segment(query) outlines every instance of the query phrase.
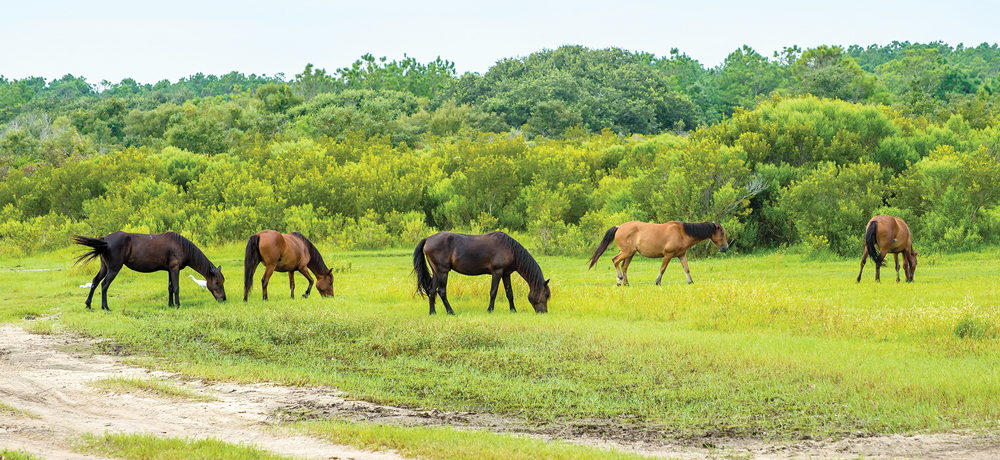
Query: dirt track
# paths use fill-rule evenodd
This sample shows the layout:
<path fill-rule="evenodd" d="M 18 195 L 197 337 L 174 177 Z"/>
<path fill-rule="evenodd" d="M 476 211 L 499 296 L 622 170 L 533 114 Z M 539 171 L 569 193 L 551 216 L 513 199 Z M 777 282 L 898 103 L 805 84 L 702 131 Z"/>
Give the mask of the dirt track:
<path fill-rule="evenodd" d="M 26 450 L 50 459 L 91 458 L 72 452 L 71 442 L 82 433 L 127 432 L 179 437 L 212 437 L 230 442 L 252 444 L 277 453 L 306 458 L 399 459 L 396 454 L 367 452 L 290 433 L 274 426 L 287 419 L 334 416 L 348 419 L 407 425 L 450 425 L 565 439 L 584 444 L 619 448 L 653 456 L 692 458 L 731 456 L 767 458 L 852 458 L 856 456 L 906 458 L 1000 458 L 1000 435 L 955 433 L 907 436 L 886 436 L 798 442 L 781 444 L 739 439 L 713 439 L 693 440 L 682 443 L 662 441 L 657 431 L 633 431 L 601 421 L 585 421 L 540 428 L 490 414 L 421 411 L 346 399 L 334 389 L 285 387 L 276 385 L 207 384 L 180 380 L 169 374 L 123 365 L 111 356 L 91 354 L 92 343 L 67 335 L 34 335 L 7 324 L 0 327 L 0 402 L 30 412 L 35 418 L 0 415 L 0 447 Z M 109 394 L 93 388 L 87 382 L 113 376 L 165 379 L 218 399 L 208 402 L 125 394 Z"/>
<path fill-rule="evenodd" d="M 36 418 L 0 416 L 0 447 L 22 449 L 49 459 L 88 458 L 72 451 L 70 445 L 81 433 L 127 432 L 179 437 L 213 437 L 224 441 L 252 444 L 277 453 L 306 458 L 398 459 L 397 454 L 364 452 L 351 447 L 330 444 L 309 437 L 284 434 L 270 426 L 275 412 L 292 403 L 297 389 L 265 385 L 246 385 L 179 383 L 196 391 L 216 397 L 217 401 L 204 402 L 128 394 L 108 394 L 86 384 L 91 380 L 117 376 L 146 378 L 153 377 L 169 378 L 169 375 L 121 365 L 113 357 L 66 352 L 67 346 L 79 346 L 82 341 L 65 336 L 34 335 L 12 326 L 0 326 L 0 402 L 31 413 Z"/>

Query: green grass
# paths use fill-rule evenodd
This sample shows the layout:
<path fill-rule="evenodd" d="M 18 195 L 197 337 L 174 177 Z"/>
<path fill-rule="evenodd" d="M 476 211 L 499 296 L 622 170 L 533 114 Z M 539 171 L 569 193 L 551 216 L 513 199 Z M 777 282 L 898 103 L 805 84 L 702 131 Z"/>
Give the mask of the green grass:
<path fill-rule="evenodd" d="M 687 285 L 679 264 L 670 265 L 662 287 L 653 285 L 659 261 L 635 259 L 630 271 L 631 288 L 616 287 L 608 256 L 588 272 L 584 258 L 539 257 L 553 290 L 548 316 L 531 314 L 524 283 L 515 276 L 515 295 L 521 314 L 508 314 L 499 298 L 500 311 L 487 315 L 489 278 L 450 276 L 449 297 L 459 315 L 429 317 L 425 300 L 415 296 L 408 251 L 332 254 L 327 261 L 352 268 L 335 276 L 336 298 L 287 299 L 287 276 L 272 278 L 269 303 L 261 302 L 259 282 L 249 303 L 241 303 L 241 247 L 230 246 L 206 251 L 227 275 L 229 302 L 219 304 L 181 274 L 181 309 L 166 307 L 166 273 L 140 274 L 124 270 L 111 288 L 111 314 L 83 311 L 84 290 L 76 286 L 90 280 L 97 266 L 70 268 L 71 249 L 21 261 L 0 260 L 0 269 L 13 265 L 68 268 L 60 272 L 0 272 L 0 320 L 60 313 L 44 330 L 68 330 L 117 341 L 136 363 L 202 378 L 251 382 L 270 381 L 296 385 L 333 385 L 366 400 L 448 410 L 488 411 L 541 423 L 590 418 L 613 419 L 629 425 L 662 427 L 679 436 L 724 435 L 788 438 L 856 433 L 889 433 L 995 427 L 1000 411 L 1000 344 L 996 332 L 1000 322 L 1000 251 L 922 256 L 914 284 L 895 283 L 888 271 L 878 285 L 870 263 L 863 283 L 856 285 L 857 260 L 806 260 L 800 255 L 777 253 L 746 257 L 726 256 L 689 262 L 696 284 Z"/>
<path fill-rule="evenodd" d="M 16 451 L 5 449 L 0 449 L 0 460 L 41 460 L 41 457 L 34 456 L 29 453 L 20 450 Z"/>
<path fill-rule="evenodd" d="M 145 379 L 118 377 L 113 377 L 94 380 L 87 384 L 105 391 L 119 393 L 135 393 L 162 397 L 200 401 L 213 401 L 217 398 L 187 389 L 166 381 L 157 379 Z"/>
<path fill-rule="evenodd" d="M 352 445 L 362 449 L 375 451 L 394 450 L 408 458 L 431 460 L 495 459 L 500 460 L 567 459 L 641 459 L 646 457 L 611 450 L 588 447 L 562 442 L 549 442 L 521 436 L 502 435 L 481 431 L 468 431 L 445 427 L 406 427 L 378 424 L 356 423 L 341 421 L 299 422 L 295 428 L 333 443 Z"/>
<path fill-rule="evenodd" d="M 2 402 L 0 402 L 0 415 L 12 417 L 27 417 L 32 418 L 36 416 L 28 411 L 22 410 Z"/>
<path fill-rule="evenodd" d="M 290 458 L 271 453 L 252 446 L 231 444 L 212 439 L 194 440 L 175 438 L 163 438 L 142 434 L 106 434 L 99 436 L 86 434 L 75 447 L 78 452 L 132 460 L 213 460 L 217 459 L 236 460 L 282 460 Z"/>

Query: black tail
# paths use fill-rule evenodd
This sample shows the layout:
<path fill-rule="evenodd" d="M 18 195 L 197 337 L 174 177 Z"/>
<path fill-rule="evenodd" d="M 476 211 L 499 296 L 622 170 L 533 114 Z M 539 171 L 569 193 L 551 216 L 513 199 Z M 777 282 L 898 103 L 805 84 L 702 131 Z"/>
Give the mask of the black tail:
<path fill-rule="evenodd" d="M 871 256 L 877 267 L 882 267 L 885 255 L 879 253 L 877 246 L 877 221 L 871 221 L 868 226 L 865 236 L 865 243 L 867 247 L 869 255 Z"/>
<path fill-rule="evenodd" d="M 257 266 L 262 260 L 259 248 L 259 236 L 256 234 L 250 237 L 246 246 L 244 264 L 244 301 L 246 301 L 253 284 L 253 276 Z"/>
<path fill-rule="evenodd" d="M 75 259 L 75 264 L 86 263 L 100 256 L 108 251 L 108 243 L 102 239 L 76 235 L 71 237 L 74 243 L 92 248 L 79 256 Z"/>
<path fill-rule="evenodd" d="M 422 295 L 429 295 L 432 288 L 432 279 L 427 267 L 425 257 L 423 251 L 426 241 L 426 237 L 418 243 L 413 254 L 413 267 L 417 277 L 417 292 Z"/>
<path fill-rule="evenodd" d="M 588 269 L 592 267 L 606 250 L 610 244 L 614 239 L 617 231 L 619 227 L 613 226 L 607 230 L 600 244 L 591 258 Z"/>

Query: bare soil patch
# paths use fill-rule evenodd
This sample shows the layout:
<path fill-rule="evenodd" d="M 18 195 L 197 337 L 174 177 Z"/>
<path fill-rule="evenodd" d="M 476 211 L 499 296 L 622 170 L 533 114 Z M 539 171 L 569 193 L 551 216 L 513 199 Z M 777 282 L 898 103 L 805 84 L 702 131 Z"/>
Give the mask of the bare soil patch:
<path fill-rule="evenodd" d="M 541 426 L 496 414 L 413 409 L 349 399 L 337 389 L 320 387 L 291 387 L 267 384 L 208 383 L 181 379 L 171 374 L 123 365 L 117 357 L 99 352 L 115 348 L 69 335 L 34 335 L 14 326 L 0 325 L 0 401 L 37 416 L 0 419 L 0 447 L 25 449 L 48 458 L 87 458 L 71 451 L 72 440 L 82 433 L 127 432 L 183 437 L 212 437 L 225 441 L 257 445 L 272 452 L 306 458 L 343 458 L 376 459 L 401 458 L 393 453 L 375 453 L 332 444 L 276 428 L 287 421 L 330 418 L 407 426 L 447 426 L 528 435 L 602 447 L 612 447 L 651 456 L 674 458 L 855 458 L 859 456 L 878 458 L 1000 458 L 1000 433 L 954 433 L 883 436 L 784 442 L 724 437 L 673 439 L 669 431 L 606 420 L 576 420 Z M 191 401 L 137 394 L 108 394 L 86 384 L 90 381 L 110 377 L 157 378 L 218 398 L 213 401 Z"/>

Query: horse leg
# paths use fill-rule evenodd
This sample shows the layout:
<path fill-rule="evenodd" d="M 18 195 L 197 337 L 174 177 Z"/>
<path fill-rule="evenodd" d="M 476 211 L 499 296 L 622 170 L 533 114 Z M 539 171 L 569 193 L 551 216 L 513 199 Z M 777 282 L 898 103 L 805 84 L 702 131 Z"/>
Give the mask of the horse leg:
<path fill-rule="evenodd" d="M 263 300 L 268 300 L 268 293 L 267 289 L 269 282 L 270 277 L 271 277 L 275 270 L 276 266 L 266 266 L 265 272 L 261 280 L 262 286 L 263 296 Z"/>
<path fill-rule="evenodd" d="M 863 251 L 863 253 L 860 264 L 860 268 L 858 276 L 856 282 L 860 283 L 864 267 L 869 254 L 868 255 L 868 250 L 866 246 Z"/>
<path fill-rule="evenodd" d="M 507 274 L 502 277 L 506 296 L 509 302 L 510 312 L 516 312 L 514 302 L 514 298 L 512 289 L 511 280 L 510 274 Z"/>
<path fill-rule="evenodd" d="M 436 314 L 435 303 L 436 298 L 437 294 L 437 278 L 436 274 L 432 276 L 432 285 L 430 290 L 427 294 L 428 299 L 429 303 L 429 314 L 432 315 Z"/>
<path fill-rule="evenodd" d="M 437 292 L 445 306 L 447 314 L 454 315 L 454 312 L 447 298 L 446 292 L 447 282 L 447 272 L 445 272 L 435 278 L 437 278 Z"/>
<path fill-rule="evenodd" d="M 114 265 L 109 265 L 106 276 L 102 282 L 102 309 L 110 311 L 107 302 L 107 292 L 110 285 L 113 281 L 121 269 L 121 265 L 113 266 Z"/>
<path fill-rule="evenodd" d="M 623 258 L 622 267 L 622 280 L 621 284 L 626 285 L 624 286 L 629 286 L 627 275 L 627 271 L 630 264 L 635 253 Z"/>
<path fill-rule="evenodd" d="M 302 297 L 307 299 L 311 292 L 311 290 L 314 284 L 314 280 L 306 268 L 307 267 L 300 267 L 299 271 L 307 280 L 309 284 L 308 285 L 306 290 Z"/>
<path fill-rule="evenodd" d="M 179 269 L 172 268 L 168 270 L 168 306 L 173 306 L 180 307 L 179 298 Z"/>
<path fill-rule="evenodd" d="M 621 250 L 619 253 L 612 258 L 613 263 L 615 267 L 617 279 L 616 285 L 621 285 L 623 281 L 623 275 L 622 271 L 620 267 L 621 260 L 623 253 Z"/>
<path fill-rule="evenodd" d="M 291 298 L 294 299 L 294 291 L 295 287 L 294 282 L 294 277 L 295 271 L 289 271 L 289 279 L 291 295 Z"/>
<path fill-rule="evenodd" d="M 900 282 L 899 269 L 900 271 L 899 255 L 898 253 L 894 253 L 895 268 L 897 277 L 896 279 L 897 283 Z"/>
<path fill-rule="evenodd" d="M 490 300 L 488 309 L 488 313 L 492 313 L 494 309 L 496 295 L 498 290 L 499 284 L 501 278 L 501 274 L 497 273 L 492 274 L 490 294 Z"/>
<path fill-rule="evenodd" d="M 666 255 L 663 259 L 660 270 L 655 283 L 657 285 L 661 285 L 661 280 L 664 273 L 673 255 Z"/>
<path fill-rule="evenodd" d="M 688 265 L 686 257 L 686 254 L 680 256 L 680 260 L 688 281 L 688 284 L 693 284 L 693 280 L 690 274 Z"/>
<path fill-rule="evenodd" d="M 98 272 L 92 280 L 90 289 L 85 304 L 86 307 L 89 311 L 91 308 L 92 298 L 95 291 L 99 283 L 103 280 L 107 273 L 107 268 L 102 258 L 100 268 Z"/>

